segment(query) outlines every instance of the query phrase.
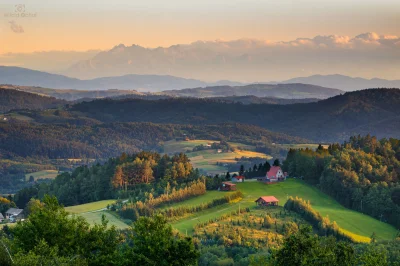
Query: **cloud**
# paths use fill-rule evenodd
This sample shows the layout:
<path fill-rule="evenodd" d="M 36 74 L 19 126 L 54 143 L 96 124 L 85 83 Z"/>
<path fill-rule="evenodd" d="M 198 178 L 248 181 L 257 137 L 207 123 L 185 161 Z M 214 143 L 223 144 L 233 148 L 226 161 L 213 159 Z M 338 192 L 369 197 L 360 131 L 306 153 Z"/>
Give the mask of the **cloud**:
<path fill-rule="evenodd" d="M 22 26 L 18 24 L 14 21 L 9 21 L 10 25 L 10 29 L 15 33 L 24 33 L 24 30 Z"/>

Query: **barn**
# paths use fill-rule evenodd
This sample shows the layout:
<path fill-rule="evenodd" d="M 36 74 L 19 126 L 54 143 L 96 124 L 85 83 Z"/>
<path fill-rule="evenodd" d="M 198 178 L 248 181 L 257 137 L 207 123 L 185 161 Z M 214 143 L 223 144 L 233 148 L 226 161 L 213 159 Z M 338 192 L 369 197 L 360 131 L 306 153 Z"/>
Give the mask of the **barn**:
<path fill-rule="evenodd" d="M 278 206 L 279 202 L 279 201 L 276 197 L 272 196 L 263 196 L 259 198 L 254 202 L 256 202 L 258 206 Z"/>
<path fill-rule="evenodd" d="M 236 190 L 236 185 L 230 182 L 222 182 L 221 186 L 220 186 L 219 190 L 224 191 L 232 191 Z"/>

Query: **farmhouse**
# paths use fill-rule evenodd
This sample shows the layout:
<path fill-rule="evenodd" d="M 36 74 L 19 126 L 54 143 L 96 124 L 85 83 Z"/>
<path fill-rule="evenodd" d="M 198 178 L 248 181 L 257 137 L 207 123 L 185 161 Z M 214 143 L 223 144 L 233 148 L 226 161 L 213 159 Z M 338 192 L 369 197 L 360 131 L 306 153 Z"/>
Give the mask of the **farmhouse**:
<path fill-rule="evenodd" d="M 224 191 L 232 191 L 236 190 L 236 185 L 230 182 L 222 182 L 221 186 L 220 186 L 219 190 Z"/>
<path fill-rule="evenodd" d="M 8 210 L 7 210 L 5 214 L 6 214 L 6 219 L 14 220 L 18 220 L 23 218 L 23 209 L 11 208 Z"/>
<path fill-rule="evenodd" d="M 244 176 L 235 176 L 231 178 L 231 182 L 236 182 L 234 183 L 240 182 L 244 182 Z"/>
<path fill-rule="evenodd" d="M 267 173 L 264 179 L 265 182 L 272 182 L 283 181 L 286 179 L 286 175 L 285 174 L 282 170 L 281 167 L 277 166 L 272 166 L 270 170 Z"/>
<path fill-rule="evenodd" d="M 263 196 L 259 198 L 254 202 L 256 202 L 258 206 L 277 206 L 279 202 L 279 200 L 273 196 Z"/>

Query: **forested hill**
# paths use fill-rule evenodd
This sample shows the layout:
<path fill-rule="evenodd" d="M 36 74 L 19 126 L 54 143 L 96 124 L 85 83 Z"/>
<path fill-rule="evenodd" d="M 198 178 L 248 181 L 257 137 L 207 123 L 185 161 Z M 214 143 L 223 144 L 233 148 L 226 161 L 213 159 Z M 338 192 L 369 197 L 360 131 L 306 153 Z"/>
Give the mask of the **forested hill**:
<path fill-rule="evenodd" d="M 327 149 L 323 149 L 321 145 L 316 151 L 307 149 L 293 150 L 289 150 L 287 157 L 283 165 L 283 169 L 293 176 L 303 177 L 306 181 L 317 185 L 323 191 L 333 197 L 345 206 L 372 216 L 382 221 L 386 221 L 400 229 L 400 140 L 396 139 L 385 139 L 379 140 L 375 137 L 368 135 L 364 137 L 359 136 L 350 138 L 350 140 L 341 145 L 337 144 L 330 145 Z"/>
<path fill-rule="evenodd" d="M 238 96 L 242 96 L 251 95 L 259 97 L 271 97 L 293 99 L 315 98 L 324 99 L 341 94 L 344 91 L 324 87 L 306 84 L 297 83 L 295 84 L 253 84 L 242 86 L 215 86 L 209 87 L 178 90 L 163 91 L 162 93 L 167 95 L 185 97 L 215 97 Z"/>
<path fill-rule="evenodd" d="M 118 100 L 106 99 L 80 103 L 73 106 L 71 110 L 99 120 L 105 122 L 143 122 L 189 124 L 200 124 L 239 123 L 257 125 L 273 131 L 285 133 L 289 135 L 298 136 L 316 141 L 342 141 L 355 134 L 371 134 L 380 137 L 400 137 L 400 89 L 371 89 L 347 93 L 313 103 L 285 105 L 254 104 L 246 105 L 238 103 L 229 103 L 211 99 L 178 98 L 149 101 L 134 99 L 128 99 Z"/>
<path fill-rule="evenodd" d="M 6 112 L 15 109 L 37 109 L 52 108 L 57 106 L 61 106 L 66 103 L 65 101 L 56 99 L 56 98 L 25 92 L 16 90 L 6 89 L 0 87 L 0 112 Z"/>

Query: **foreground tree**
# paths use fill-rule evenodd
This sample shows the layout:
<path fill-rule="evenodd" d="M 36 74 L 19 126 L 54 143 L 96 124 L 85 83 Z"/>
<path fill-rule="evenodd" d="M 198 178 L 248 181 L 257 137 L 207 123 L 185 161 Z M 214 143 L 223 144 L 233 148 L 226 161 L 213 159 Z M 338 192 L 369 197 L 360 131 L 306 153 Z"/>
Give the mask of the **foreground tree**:
<path fill-rule="evenodd" d="M 321 238 L 313 234 L 311 227 L 303 226 L 297 233 L 289 236 L 285 241 L 282 247 L 271 256 L 269 264 L 274 265 L 330 265 L 334 266 L 353 265 L 388 265 L 386 255 L 383 251 L 370 246 L 364 251 L 358 254 L 356 252 L 353 246 L 347 242 L 337 242 L 335 238 L 331 237 L 323 237 Z"/>
<path fill-rule="evenodd" d="M 70 217 L 63 207 L 59 205 L 57 199 L 46 195 L 42 204 L 32 204 L 29 217 L 26 221 L 18 223 L 14 228 L 10 228 L 10 235 L 13 240 L 12 245 L 13 252 L 16 253 L 16 260 L 23 260 L 24 257 L 29 258 L 25 264 L 21 263 L 23 265 L 35 265 L 34 260 L 38 261 L 37 266 L 42 261 L 58 258 L 62 261 L 67 260 L 75 261 L 81 265 L 114 265 L 116 261 L 120 260 L 119 244 L 121 243 L 121 238 L 120 233 L 116 231 L 115 227 L 108 227 L 107 222 L 103 216 L 102 224 L 91 226 L 83 217 Z"/>
<path fill-rule="evenodd" d="M 173 233 L 172 228 L 160 214 L 152 218 L 142 217 L 134 223 L 131 236 L 133 244 L 133 248 L 127 251 L 127 255 L 126 257 L 130 262 L 126 264 L 135 265 L 155 265 L 159 266 L 176 265 L 196 265 L 199 254 L 195 247 L 190 237 L 182 238 Z"/>

